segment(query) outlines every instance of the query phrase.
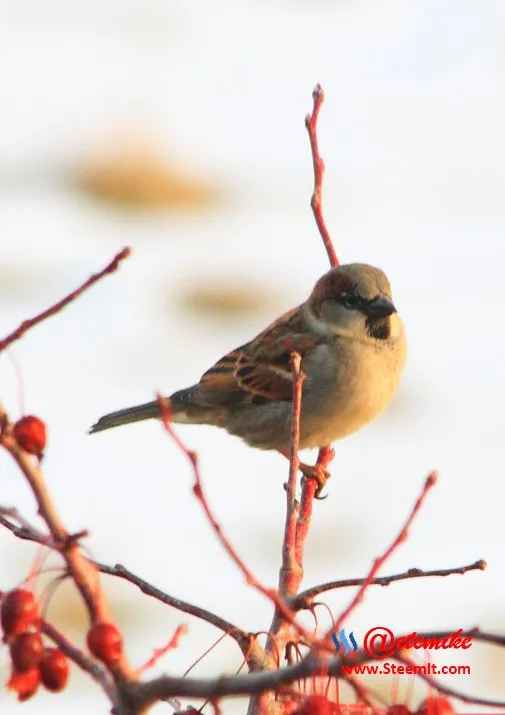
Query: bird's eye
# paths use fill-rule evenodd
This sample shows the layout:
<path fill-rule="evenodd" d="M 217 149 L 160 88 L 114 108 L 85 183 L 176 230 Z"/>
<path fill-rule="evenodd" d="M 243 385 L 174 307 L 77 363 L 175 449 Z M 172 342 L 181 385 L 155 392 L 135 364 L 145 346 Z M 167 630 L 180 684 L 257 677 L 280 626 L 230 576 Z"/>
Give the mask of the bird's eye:
<path fill-rule="evenodd" d="M 345 306 L 349 308 L 355 308 L 359 306 L 361 301 L 360 296 L 355 293 L 347 293 L 342 296 L 342 301 Z"/>

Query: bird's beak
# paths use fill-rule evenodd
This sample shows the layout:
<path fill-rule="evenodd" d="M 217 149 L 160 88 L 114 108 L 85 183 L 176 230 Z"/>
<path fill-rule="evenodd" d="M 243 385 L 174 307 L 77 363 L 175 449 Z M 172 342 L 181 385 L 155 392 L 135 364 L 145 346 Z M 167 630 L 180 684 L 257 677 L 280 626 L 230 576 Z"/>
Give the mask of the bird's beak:
<path fill-rule="evenodd" d="M 397 312 L 395 307 L 393 303 L 387 298 L 383 296 L 380 296 L 367 303 L 366 310 L 369 316 L 373 318 L 381 318 L 386 317 L 396 312 Z"/>

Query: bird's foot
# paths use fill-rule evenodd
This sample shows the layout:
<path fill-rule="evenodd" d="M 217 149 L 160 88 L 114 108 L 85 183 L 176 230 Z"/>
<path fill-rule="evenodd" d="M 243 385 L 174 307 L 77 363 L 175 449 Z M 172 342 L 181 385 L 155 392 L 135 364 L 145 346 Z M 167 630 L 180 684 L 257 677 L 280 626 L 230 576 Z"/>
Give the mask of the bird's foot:
<path fill-rule="evenodd" d="M 315 479 L 317 483 L 317 487 L 313 498 L 320 500 L 325 499 L 327 495 L 321 497 L 321 493 L 328 479 L 331 475 L 329 471 L 322 465 L 317 462 L 314 466 L 299 462 L 299 468 L 303 475 L 302 480 L 309 479 Z"/>

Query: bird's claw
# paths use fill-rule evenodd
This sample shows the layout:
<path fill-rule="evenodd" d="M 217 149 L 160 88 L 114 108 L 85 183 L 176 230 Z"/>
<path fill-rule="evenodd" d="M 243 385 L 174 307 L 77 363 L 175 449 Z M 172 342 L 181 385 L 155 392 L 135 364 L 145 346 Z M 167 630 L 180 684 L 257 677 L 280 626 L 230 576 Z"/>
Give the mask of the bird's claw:
<path fill-rule="evenodd" d="M 313 498 L 320 500 L 324 500 L 328 495 L 321 496 L 321 494 L 327 481 L 330 476 L 330 472 L 319 464 L 313 465 L 308 465 L 300 462 L 299 468 L 302 473 L 302 480 L 311 479 L 315 479 L 317 483 L 317 487 Z"/>

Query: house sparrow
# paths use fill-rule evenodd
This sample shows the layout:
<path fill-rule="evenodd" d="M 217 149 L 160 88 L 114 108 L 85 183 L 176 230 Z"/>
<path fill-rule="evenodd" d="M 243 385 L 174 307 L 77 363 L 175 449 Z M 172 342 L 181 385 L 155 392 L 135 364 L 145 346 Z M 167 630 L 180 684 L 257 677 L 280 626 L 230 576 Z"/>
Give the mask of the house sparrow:
<path fill-rule="evenodd" d="M 389 281 L 381 270 L 364 264 L 350 264 L 335 267 L 320 278 L 306 301 L 279 318 L 251 341 L 227 354 L 205 373 L 197 384 L 172 394 L 167 401 L 173 422 L 212 425 L 223 428 L 257 448 L 289 454 L 293 381 L 290 356 L 295 350 L 301 357 L 301 368 L 306 375 L 303 383 L 300 425 L 300 449 L 321 447 L 353 433 L 384 410 L 397 390 L 406 359 L 406 342 L 403 326 L 392 300 Z M 160 405 L 156 400 L 145 404 L 113 412 L 102 417 L 89 430 L 93 433 L 121 425 L 160 416 Z M 308 473 L 323 481 L 323 474 Z"/>

